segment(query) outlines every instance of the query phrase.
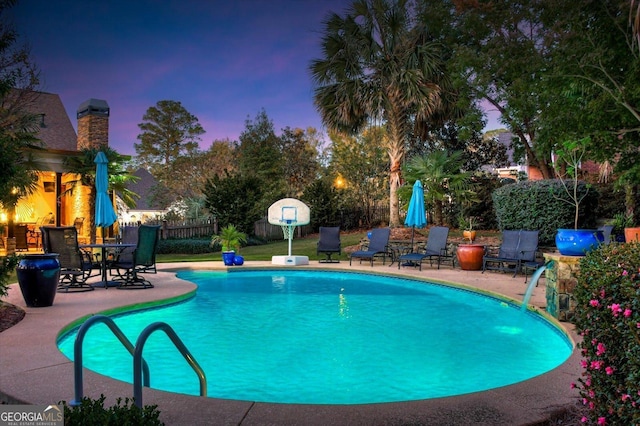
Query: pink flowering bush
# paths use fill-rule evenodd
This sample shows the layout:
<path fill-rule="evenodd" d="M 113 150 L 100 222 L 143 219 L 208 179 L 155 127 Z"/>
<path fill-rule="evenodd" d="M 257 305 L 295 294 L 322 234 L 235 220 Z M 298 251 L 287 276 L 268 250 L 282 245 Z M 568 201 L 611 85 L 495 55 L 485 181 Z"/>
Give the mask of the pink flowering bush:
<path fill-rule="evenodd" d="M 614 243 L 589 252 L 581 261 L 577 287 L 574 293 L 577 303 L 575 315 L 576 330 L 582 337 L 579 347 L 583 356 L 582 365 L 584 371 L 575 386 L 579 389 L 582 401 L 589 408 L 588 415 L 581 420 L 586 424 L 599 425 L 640 425 L 640 243 L 618 244 Z"/>

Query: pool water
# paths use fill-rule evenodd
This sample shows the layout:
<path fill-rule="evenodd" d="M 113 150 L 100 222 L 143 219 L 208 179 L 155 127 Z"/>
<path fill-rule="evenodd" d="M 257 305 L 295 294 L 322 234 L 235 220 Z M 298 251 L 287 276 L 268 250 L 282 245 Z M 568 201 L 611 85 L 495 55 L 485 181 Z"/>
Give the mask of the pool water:
<path fill-rule="evenodd" d="M 345 272 L 291 270 L 237 271 L 181 271 L 178 276 L 199 285 L 196 297 L 178 304 L 121 315 L 113 319 L 133 343 L 146 326 L 157 321 L 166 322 L 174 329 L 206 372 L 209 397 L 280 403 L 345 404 L 405 401 L 457 395 L 494 388 L 526 380 L 555 368 L 571 356 L 572 344 L 561 331 L 538 315 L 496 298 L 453 287 L 402 278 Z M 143 355 L 150 368 L 151 387 L 174 392 L 199 395 L 198 379 L 164 333 L 156 332 L 148 339 Z M 89 329 L 84 342 L 84 366 L 94 371 L 123 381 L 132 382 L 132 358 L 103 323 Z M 59 340 L 60 351 L 73 359 L 74 331 Z"/>

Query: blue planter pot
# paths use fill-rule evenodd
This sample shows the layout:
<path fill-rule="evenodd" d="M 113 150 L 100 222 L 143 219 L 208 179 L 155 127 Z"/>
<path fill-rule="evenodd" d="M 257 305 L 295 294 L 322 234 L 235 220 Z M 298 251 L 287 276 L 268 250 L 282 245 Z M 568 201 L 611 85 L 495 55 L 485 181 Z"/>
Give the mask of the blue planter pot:
<path fill-rule="evenodd" d="M 233 260 L 233 264 L 238 266 L 243 265 L 244 261 L 244 260 L 243 256 L 239 255 L 235 255 Z"/>
<path fill-rule="evenodd" d="M 227 252 L 222 252 L 222 256 L 223 262 L 225 266 L 233 266 L 234 262 L 235 252 L 231 251 Z"/>
<path fill-rule="evenodd" d="M 558 229 L 555 239 L 558 250 L 562 255 L 577 256 L 583 256 L 589 251 L 599 246 L 604 240 L 604 236 L 601 230 L 589 229 L 580 229 L 576 230 L 572 229 Z"/>
<path fill-rule="evenodd" d="M 32 307 L 46 307 L 52 305 L 55 297 L 60 275 L 60 265 L 57 252 L 56 253 L 40 254 L 26 255 L 21 259 L 16 268 L 17 279 L 24 299 L 27 306 Z"/>

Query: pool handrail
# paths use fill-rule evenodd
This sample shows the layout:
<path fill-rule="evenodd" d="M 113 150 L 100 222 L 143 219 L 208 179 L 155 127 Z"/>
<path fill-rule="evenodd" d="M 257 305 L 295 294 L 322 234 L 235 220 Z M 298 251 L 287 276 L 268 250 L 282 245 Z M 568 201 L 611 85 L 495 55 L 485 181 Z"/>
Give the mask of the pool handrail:
<path fill-rule="evenodd" d="M 86 320 L 79 329 L 74 344 L 74 390 L 75 398 L 70 403 L 71 406 L 77 406 L 81 405 L 83 396 L 83 353 L 82 349 L 85 335 L 92 326 L 97 323 L 105 323 L 113 333 L 128 351 L 131 355 L 135 356 L 135 348 L 121 330 L 110 317 L 103 315 L 95 315 Z M 144 386 L 149 387 L 150 385 L 149 368 L 147 363 L 142 358 L 141 363 L 144 376 Z"/>
<path fill-rule="evenodd" d="M 161 322 L 154 322 L 148 326 L 140 333 L 135 346 L 135 350 L 133 358 L 133 372 L 134 376 L 133 380 L 134 402 L 137 407 L 142 408 L 142 370 L 144 361 L 142 357 L 144 346 L 149 336 L 154 332 L 158 330 L 163 330 L 194 371 L 198 377 L 200 386 L 200 396 L 207 397 L 207 388 L 206 377 L 204 371 L 184 344 L 172 328 L 167 323 Z"/>

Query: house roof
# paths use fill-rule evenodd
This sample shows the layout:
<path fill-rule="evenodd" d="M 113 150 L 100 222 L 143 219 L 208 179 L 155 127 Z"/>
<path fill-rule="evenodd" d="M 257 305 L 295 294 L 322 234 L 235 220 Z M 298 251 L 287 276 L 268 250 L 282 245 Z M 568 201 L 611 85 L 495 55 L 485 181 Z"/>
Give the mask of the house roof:
<path fill-rule="evenodd" d="M 37 95 L 33 101 L 28 104 L 27 108 L 30 112 L 41 116 L 41 124 L 37 136 L 44 144 L 46 148 L 52 150 L 73 151 L 77 151 L 77 136 L 69 117 L 58 95 L 44 92 L 37 92 Z"/>
<path fill-rule="evenodd" d="M 133 175 L 138 177 L 139 181 L 127 185 L 127 188 L 140 196 L 137 200 L 135 210 L 163 210 L 152 201 L 152 191 L 157 182 L 155 178 L 144 168 L 140 168 L 133 173 Z"/>

